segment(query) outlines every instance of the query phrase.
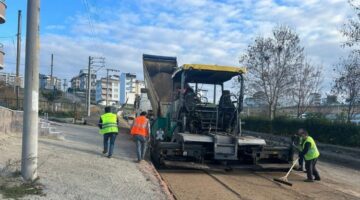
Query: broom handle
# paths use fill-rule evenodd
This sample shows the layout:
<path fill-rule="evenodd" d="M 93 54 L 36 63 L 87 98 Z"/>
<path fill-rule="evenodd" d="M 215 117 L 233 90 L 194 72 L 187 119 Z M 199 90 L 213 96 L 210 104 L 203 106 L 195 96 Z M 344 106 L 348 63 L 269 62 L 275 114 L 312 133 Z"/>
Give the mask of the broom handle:
<path fill-rule="evenodd" d="M 290 173 L 296 164 L 298 162 L 299 158 L 295 160 L 292 165 L 290 169 L 287 173 L 285 177 L 287 178 Z"/>

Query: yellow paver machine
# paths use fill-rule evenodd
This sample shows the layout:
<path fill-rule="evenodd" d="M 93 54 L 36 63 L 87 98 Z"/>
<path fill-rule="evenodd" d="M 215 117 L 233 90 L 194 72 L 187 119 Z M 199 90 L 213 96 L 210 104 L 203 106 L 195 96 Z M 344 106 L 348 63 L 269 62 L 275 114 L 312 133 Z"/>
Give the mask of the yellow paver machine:
<path fill-rule="evenodd" d="M 143 65 L 145 84 L 154 115 L 151 121 L 151 157 L 156 166 L 167 165 L 173 163 L 184 163 L 188 162 L 203 165 L 221 163 L 228 166 L 246 163 L 253 165 L 266 164 L 289 164 L 293 159 L 293 146 L 275 146 L 267 145 L 263 139 L 242 135 L 240 114 L 243 108 L 244 84 L 244 76 L 246 68 L 213 65 L 195 64 L 185 64 L 178 67 L 176 57 L 148 55 L 143 54 Z M 240 86 L 235 88 L 230 83 L 235 80 Z"/>

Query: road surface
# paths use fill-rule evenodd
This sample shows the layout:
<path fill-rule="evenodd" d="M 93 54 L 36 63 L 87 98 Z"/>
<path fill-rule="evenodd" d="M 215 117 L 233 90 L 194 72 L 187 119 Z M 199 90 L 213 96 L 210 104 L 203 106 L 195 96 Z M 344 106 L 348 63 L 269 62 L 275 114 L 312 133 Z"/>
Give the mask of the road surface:
<path fill-rule="evenodd" d="M 178 200 L 188 200 L 192 199 L 201 200 L 213 200 L 224 199 L 229 200 L 233 199 L 258 200 L 267 200 L 272 199 L 276 200 L 303 199 L 343 200 L 355 200 L 360 199 L 360 171 L 354 170 L 326 163 L 319 162 L 319 166 L 320 172 L 323 180 L 321 182 L 307 183 L 302 181 L 306 178 L 305 173 L 299 172 L 295 172 L 289 176 L 289 180 L 293 183 L 292 187 L 286 186 L 273 181 L 273 177 L 280 177 L 284 175 L 284 172 L 260 172 L 245 170 L 238 170 L 230 172 L 220 171 L 186 170 L 159 170 L 160 174 L 168 185 L 170 189 Z"/>
<path fill-rule="evenodd" d="M 135 146 L 129 135 L 123 131 L 117 138 L 113 158 L 109 159 L 105 157 L 101 154 L 102 148 L 102 136 L 98 134 L 98 128 L 96 127 L 65 124 L 57 128 L 65 135 L 65 140 L 59 140 L 41 137 L 39 140 L 39 171 L 40 181 L 45 187 L 45 197 L 37 196 L 28 196 L 24 199 L 50 199 L 54 200 L 73 199 L 147 199 L 162 200 L 169 199 L 164 188 L 149 164 L 145 162 L 139 164 L 134 162 L 135 158 Z M 10 158 L 15 168 L 19 169 L 21 150 L 21 140 L 20 136 L 1 136 L 0 141 L 0 165 L 4 165 Z"/>

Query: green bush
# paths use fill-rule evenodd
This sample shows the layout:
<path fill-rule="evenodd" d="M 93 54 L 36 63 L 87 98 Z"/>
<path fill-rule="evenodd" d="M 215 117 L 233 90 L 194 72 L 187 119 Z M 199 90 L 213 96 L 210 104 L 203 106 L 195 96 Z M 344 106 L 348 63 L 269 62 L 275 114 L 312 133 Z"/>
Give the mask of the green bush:
<path fill-rule="evenodd" d="M 331 122 L 324 119 L 305 119 L 307 120 L 293 119 L 277 118 L 272 121 L 264 118 L 256 118 L 251 117 L 243 119 L 245 123 L 243 128 L 246 130 L 260 132 L 275 134 L 275 135 L 292 136 L 299 128 L 303 128 L 307 130 L 312 137 L 316 140 L 323 143 L 346 146 L 356 147 L 360 147 L 360 127 L 353 124 L 344 123 L 336 122 Z"/>

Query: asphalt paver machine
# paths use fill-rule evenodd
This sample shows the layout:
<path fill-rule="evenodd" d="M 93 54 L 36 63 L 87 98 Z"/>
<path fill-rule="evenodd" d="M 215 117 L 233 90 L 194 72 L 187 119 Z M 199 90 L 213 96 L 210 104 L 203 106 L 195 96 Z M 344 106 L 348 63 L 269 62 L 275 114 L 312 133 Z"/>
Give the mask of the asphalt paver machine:
<path fill-rule="evenodd" d="M 264 139 L 242 135 L 240 114 L 243 108 L 244 76 L 246 68 L 213 65 L 195 64 L 185 64 L 179 67 L 175 57 L 148 55 L 143 54 L 143 65 L 145 84 L 154 115 L 151 121 L 151 156 L 154 163 L 158 166 L 173 162 L 189 162 L 202 164 L 213 163 L 237 164 L 245 161 L 255 165 L 262 163 L 270 163 L 289 164 L 293 159 L 293 147 L 289 146 L 275 146 L 267 145 Z M 237 81 L 240 86 L 235 90 L 230 81 Z M 207 90 L 202 89 L 206 84 Z"/>

